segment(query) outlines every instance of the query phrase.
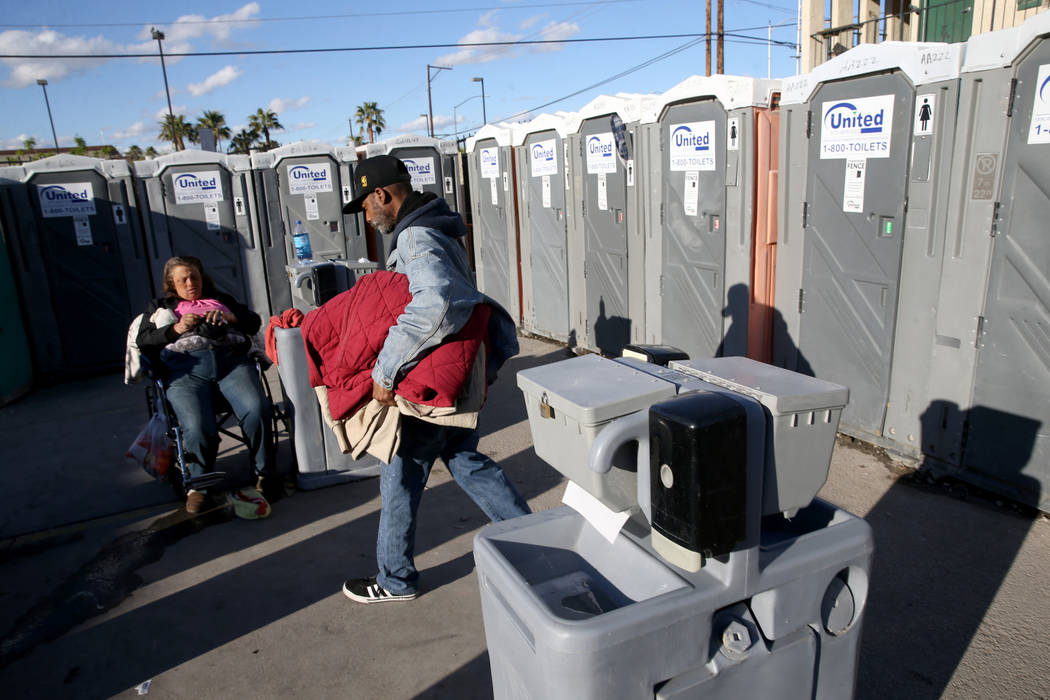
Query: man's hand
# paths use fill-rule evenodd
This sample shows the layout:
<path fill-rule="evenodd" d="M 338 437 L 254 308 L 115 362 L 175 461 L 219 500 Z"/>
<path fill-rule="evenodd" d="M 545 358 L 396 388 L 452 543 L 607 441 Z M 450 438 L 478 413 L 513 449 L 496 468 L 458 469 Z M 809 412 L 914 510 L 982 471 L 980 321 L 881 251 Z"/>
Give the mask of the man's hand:
<path fill-rule="evenodd" d="M 394 398 L 395 396 L 394 392 L 373 381 L 373 388 L 372 397 L 381 404 L 387 406 L 394 406 L 395 402 Z"/>

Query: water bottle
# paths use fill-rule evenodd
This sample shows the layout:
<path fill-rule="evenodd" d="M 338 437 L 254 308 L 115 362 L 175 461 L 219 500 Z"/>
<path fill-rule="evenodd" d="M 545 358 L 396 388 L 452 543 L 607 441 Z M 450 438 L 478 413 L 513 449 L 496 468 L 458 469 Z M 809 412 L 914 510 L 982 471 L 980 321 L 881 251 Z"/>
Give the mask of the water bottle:
<path fill-rule="evenodd" d="M 302 263 L 312 261 L 312 251 L 309 236 L 301 222 L 297 220 L 295 226 L 293 234 L 293 244 L 298 262 Z"/>

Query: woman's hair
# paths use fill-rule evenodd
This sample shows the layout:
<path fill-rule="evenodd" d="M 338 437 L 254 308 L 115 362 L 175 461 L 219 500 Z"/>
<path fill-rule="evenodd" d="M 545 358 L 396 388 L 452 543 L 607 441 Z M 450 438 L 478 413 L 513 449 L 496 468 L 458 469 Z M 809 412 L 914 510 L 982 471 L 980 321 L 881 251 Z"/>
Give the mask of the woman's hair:
<path fill-rule="evenodd" d="M 214 282 L 204 270 L 202 262 L 195 256 L 176 256 L 169 259 L 165 264 L 163 272 L 163 290 L 167 295 L 177 296 L 172 277 L 172 272 L 175 267 L 183 266 L 195 269 L 200 274 L 202 281 L 202 296 L 211 297 L 217 292 Z"/>

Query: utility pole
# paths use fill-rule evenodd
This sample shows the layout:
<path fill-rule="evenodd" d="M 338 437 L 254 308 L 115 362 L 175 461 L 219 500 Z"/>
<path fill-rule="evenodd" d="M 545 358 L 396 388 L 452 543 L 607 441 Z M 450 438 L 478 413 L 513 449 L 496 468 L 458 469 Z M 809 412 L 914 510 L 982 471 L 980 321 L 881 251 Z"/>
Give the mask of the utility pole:
<path fill-rule="evenodd" d="M 428 122 L 429 134 L 432 139 L 434 137 L 433 124 L 433 115 L 431 93 L 430 82 L 431 84 L 431 69 L 433 68 L 439 70 L 452 70 L 452 67 L 434 66 L 427 64 L 427 84 L 428 106 Z"/>
<path fill-rule="evenodd" d="M 706 0 L 706 76 L 711 76 L 711 67 L 712 49 L 711 42 L 712 20 L 712 0 Z"/>
<path fill-rule="evenodd" d="M 718 74 L 724 74 L 724 0 L 718 0 L 717 11 L 717 30 L 718 34 L 717 51 L 717 70 Z"/>

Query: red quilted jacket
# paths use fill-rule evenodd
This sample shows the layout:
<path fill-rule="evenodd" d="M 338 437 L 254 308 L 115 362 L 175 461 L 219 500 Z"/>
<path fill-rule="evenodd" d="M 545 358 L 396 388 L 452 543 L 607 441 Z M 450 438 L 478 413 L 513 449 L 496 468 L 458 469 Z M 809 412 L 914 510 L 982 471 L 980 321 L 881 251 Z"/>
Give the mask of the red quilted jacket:
<path fill-rule="evenodd" d="M 371 399 L 373 382 L 371 372 L 389 331 L 411 299 L 407 276 L 390 271 L 378 271 L 361 277 L 351 289 L 338 295 L 317 309 L 307 314 L 301 326 L 306 352 L 311 386 L 327 386 L 330 411 L 333 418 L 338 420 L 351 415 Z M 491 306 L 479 304 L 465 326 L 420 360 L 397 384 L 395 393 L 414 403 L 440 407 L 453 406 L 469 378 L 481 342 L 485 341 Z"/>

